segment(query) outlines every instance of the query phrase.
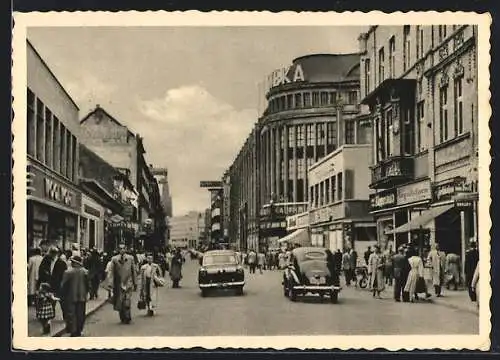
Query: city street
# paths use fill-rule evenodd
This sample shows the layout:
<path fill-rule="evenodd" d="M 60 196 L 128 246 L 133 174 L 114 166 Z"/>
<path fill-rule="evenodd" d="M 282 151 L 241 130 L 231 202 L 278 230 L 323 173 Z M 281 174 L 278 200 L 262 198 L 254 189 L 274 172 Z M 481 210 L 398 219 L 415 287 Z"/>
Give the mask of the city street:
<path fill-rule="evenodd" d="M 254 336 L 277 335 L 353 335 L 470 334 L 478 332 L 478 316 L 470 311 L 466 311 L 446 305 L 445 299 L 438 304 L 430 303 L 395 303 L 389 291 L 382 293 L 383 299 L 373 299 L 369 291 L 345 286 L 340 295 L 338 304 L 332 304 L 326 300 L 322 302 L 318 298 L 300 299 L 295 304 L 283 296 L 281 285 L 281 271 L 265 271 L 263 275 L 246 273 L 247 283 L 244 296 L 237 296 L 231 293 L 213 294 L 205 299 L 201 297 L 197 284 L 198 263 L 188 259 L 183 269 L 183 278 L 180 289 L 172 289 L 170 284 L 160 290 L 160 305 L 156 315 L 152 318 L 146 316 L 144 311 L 137 310 L 137 292 L 133 299 L 133 320 L 131 325 L 120 324 L 118 313 L 114 312 L 111 305 L 107 304 L 87 319 L 83 335 L 87 337 L 92 336 L 214 336 L 247 335 Z"/>

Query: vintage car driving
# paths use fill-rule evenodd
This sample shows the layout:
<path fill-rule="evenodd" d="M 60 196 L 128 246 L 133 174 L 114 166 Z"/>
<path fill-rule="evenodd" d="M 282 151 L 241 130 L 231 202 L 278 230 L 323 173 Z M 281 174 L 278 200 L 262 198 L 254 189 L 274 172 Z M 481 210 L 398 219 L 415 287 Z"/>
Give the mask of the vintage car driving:
<path fill-rule="evenodd" d="M 218 289 L 234 289 L 238 295 L 242 295 L 245 282 L 245 276 L 243 266 L 239 263 L 235 252 L 231 250 L 212 250 L 204 253 L 201 262 L 201 266 L 199 270 L 198 280 L 202 295 L 204 298 L 211 290 Z"/>
<path fill-rule="evenodd" d="M 284 296 L 288 297 L 291 301 L 296 301 L 298 295 L 319 294 L 322 299 L 325 295 L 329 296 L 332 303 L 337 303 L 338 299 L 338 295 L 341 289 L 339 274 L 334 262 L 334 257 L 330 250 L 318 247 L 299 247 L 292 251 L 289 263 L 283 274 L 283 288 Z"/>

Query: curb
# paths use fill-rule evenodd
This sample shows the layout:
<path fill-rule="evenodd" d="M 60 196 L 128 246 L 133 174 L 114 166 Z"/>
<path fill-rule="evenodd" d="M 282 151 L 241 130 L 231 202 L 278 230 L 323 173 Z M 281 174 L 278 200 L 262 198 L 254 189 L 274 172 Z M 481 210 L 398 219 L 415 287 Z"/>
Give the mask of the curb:
<path fill-rule="evenodd" d="M 451 303 L 447 303 L 443 301 L 437 301 L 433 300 L 433 302 L 434 304 L 447 307 L 462 311 L 468 312 L 477 315 L 479 315 L 479 311 L 478 310 L 476 306 L 474 309 L 473 309 L 466 306 L 458 305 Z"/>
<path fill-rule="evenodd" d="M 85 317 L 86 319 L 97 311 L 101 308 L 107 303 L 108 303 L 108 299 L 105 299 L 100 303 L 94 307 L 94 308 L 87 312 L 86 313 Z M 53 337 L 60 337 L 65 334 L 65 326 L 63 326 L 62 329 L 59 330 L 52 335 L 50 336 Z"/>

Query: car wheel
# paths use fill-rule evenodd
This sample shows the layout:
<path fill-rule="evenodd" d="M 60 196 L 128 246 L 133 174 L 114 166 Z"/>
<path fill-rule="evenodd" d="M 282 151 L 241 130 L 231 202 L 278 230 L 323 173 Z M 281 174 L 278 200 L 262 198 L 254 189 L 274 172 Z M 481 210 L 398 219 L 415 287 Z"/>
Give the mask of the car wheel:
<path fill-rule="evenodd" d="M 297 295 L 294 289 L 293 288 L 289 288 L 288 291 L 288 297 L 291 301 L 295 302 L 297 297 Z"/>
<path fill-rule="evenodd" d="M 332 303 L 336 304 L 338 301 L 338 292 L 337 290 L 333 290 L 331 293 L 330 297 L 331 303 Z"/>
<path fill-rule="evenodd" d="M 201 291 L 201 295 L 202 297 L 206 297 L 208 294 L 208 289 L 202 289 Z"/>
<path fill-rule="evenodd" d="M 236 290 L 236 295 L 241 296 L 244 294 L 243 289 L 243 287 L 241 286 L 239 287 L 237 287 Z"/>

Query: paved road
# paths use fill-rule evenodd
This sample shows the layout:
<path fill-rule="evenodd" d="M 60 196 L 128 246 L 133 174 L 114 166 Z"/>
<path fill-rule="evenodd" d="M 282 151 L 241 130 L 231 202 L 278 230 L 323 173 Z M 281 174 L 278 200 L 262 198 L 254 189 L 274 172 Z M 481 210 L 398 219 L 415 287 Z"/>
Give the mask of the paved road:
<path fill-rule="evenodd" d="M 87 319 L 84 336 L 157 336 L 250 335 L 254 336 L 277 335 L 355 335 L 376 334 L 380 335 L 403 334 L 469 334 L 478 333 L 478 315 L 431 303 L 395 303 L 387 292 L 384 299 L 373 299 L 369 291 L 343 287 L 338 304 L 332 304 L 327 301 L 322 302 L 317 298 L 311 298 L 294 303 L 282 296 L 281 281 L 281 271 L 267 271 L 263 275 L 246 273 L 247 283 L 244 296 L 235 296 L 230 293 L 218 293 L 202 299 L 197 284 L 198 262 L 188 260 L 183 270 L 184 278 L 179 289 L 173 289 L 169 286 L 161 289 L 160 298 L 160 306 L 155 317 L 147 317 L 135 307 L 137 300 L 133 298 L 133 323 L 129 325 L 120 324 L 118 314 L 114 312 L 111 305 L 106 305 Z"/>

